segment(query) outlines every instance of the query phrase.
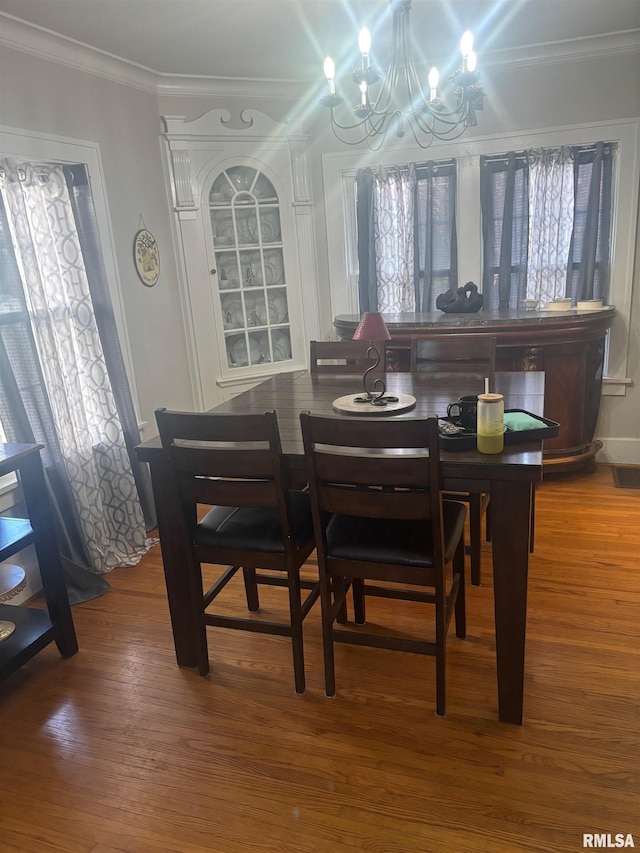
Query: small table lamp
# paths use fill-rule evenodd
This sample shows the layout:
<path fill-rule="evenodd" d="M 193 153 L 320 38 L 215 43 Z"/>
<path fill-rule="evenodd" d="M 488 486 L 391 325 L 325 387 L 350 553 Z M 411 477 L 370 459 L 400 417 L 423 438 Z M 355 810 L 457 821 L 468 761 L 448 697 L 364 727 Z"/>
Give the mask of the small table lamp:
<path fill-rule="evenodd" d="M 377 406 L 386 406 L 388 402 L 398 402 L 398 397 L 392 396 L 385 396 L 386 386 L 384 380 L 376 378 L 372 386 L 378 389 L 378 393 L 373 393 L 367 386 L 367 380 L 370 373 L 376 369 L 380 362 L 380 354 L 374 343 L 391 339 L 391 337 L 380 312 L 364 312 L 353 336 L 353 340 L 368 340 L 372 342 L 367 352 L 367 358 L 374 358 L 373 364 L 364 371 L 362 379 L 363 383 L 364 395 L 355 397 L 353 403 L 365 403 Z"/>

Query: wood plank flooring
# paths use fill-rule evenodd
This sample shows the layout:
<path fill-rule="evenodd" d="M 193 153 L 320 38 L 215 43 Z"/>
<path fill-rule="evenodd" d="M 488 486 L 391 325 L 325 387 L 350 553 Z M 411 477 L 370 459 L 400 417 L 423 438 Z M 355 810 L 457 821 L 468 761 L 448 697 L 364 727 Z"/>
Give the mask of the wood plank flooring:
<path fill-rule="evenodd" d="M 638 735 L 639 680 L 640 491 L 615 488 L 610 468 L 599 465 L 596 472 L 546 480 L 537 492 L 536 549 L 530 564 L 524 726 L 515 727 L 498 723 L 489 545 L 485 545 L 483 585 L 468 592 L 468 639 L 457 641 L 451 629 L 448 650 L 448 714 L 436 718 L 434 659 L 342 644 L 337 649 L 337 697 L 328 700 L 323 693 L 319 604 L 306 621 L 307 693 L 294 694 L 290 646 L 286 639 L 209 628 L 211 675 L 205 679 L 175 664 L 159 547 L 155 547 L 137 568 L 118 569 L 108 577 L 114 588 L 102 598 L 72 608 L 81 651 L 65 661 L 52 645 L 0 685 L 0 851 L 27 853 L 330 853 L 566 853 L 583 849 L 583 833 L 631 833 L 640 847 L 639 750 Z M 420 605 L 389 600 L 370 605 L 368 618 L 423 629 Z M 263 613 L 272 615 L 284 606 L 283 590 L 264 591 Z M 238 586 L 229 591 L 228 608 L 244 604 Z"/>

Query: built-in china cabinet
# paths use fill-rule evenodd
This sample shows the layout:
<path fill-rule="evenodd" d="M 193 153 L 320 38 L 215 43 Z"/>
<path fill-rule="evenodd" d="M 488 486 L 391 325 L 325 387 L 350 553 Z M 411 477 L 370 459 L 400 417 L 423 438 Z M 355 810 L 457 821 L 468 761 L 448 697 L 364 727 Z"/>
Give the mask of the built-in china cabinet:
<path fill-rule="evenodd" d="M 308 341 L 318 334 L 317 273 L 306 137 L 256 111 L 245 111 L 235 118 L 225 110 L 216 109 L 192 121 L 179 117 L 164 117 L 173 201 L 185 275 L 183 294 L 190 343 L 194 391 L 197 405 L 206 410 L 276 372 L 299 369 L 307 366 Z"/>

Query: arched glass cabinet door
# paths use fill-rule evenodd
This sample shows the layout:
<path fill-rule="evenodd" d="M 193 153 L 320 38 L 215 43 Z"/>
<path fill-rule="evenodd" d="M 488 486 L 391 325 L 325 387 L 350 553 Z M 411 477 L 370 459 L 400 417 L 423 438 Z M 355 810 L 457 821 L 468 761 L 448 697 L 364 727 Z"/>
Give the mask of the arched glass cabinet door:
<path fill-rule="evenodd" d="M 220 173 L 213 183 L 208 197 L 217 275 L 216 280 L 224 334 L 227 366 L 231 369 L 292 360 L 292 353 L 289 308 L 283 253 L 279 198 L 271 181 L 258 169 L 247 166 L 232 166 Z"/>

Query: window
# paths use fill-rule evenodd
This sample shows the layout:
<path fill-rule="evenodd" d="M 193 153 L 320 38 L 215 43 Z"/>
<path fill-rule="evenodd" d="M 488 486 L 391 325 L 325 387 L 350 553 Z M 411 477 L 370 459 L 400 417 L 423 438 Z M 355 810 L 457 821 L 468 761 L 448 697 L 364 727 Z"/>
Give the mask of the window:
<path fill-rule="evenodd" d="M 493 309 L 518 308 L 526 297 L 538 298 L 543 306 L 554 298 L 570 296 L 574 304 L 580 299 L 607 298 L 611 193 L 612 145 L 599 143 L 593 146 L 534 150 L 480 158 L 481 203 L 484 244 L 483 289 L 486 305 Z M 360 312 L 375 310 L 390 313 L 434 310 L 438 294 L 458 287 L 455 196 L 456 188 L 456 161 L 446 162 L 359 170 L 355 182 Z"/>
<path fill-rule="evenodd" d="M 526 295 L 528 234 L 528 165 L 525 158 L 512 154 L 500 159 L 486 158 L 481 159 L 481 191 L 483 242 L 484 247 L 483 290 L 486 306 L 492 309 L 505 308 L 515 308 Z"/>
<path fill-rule="evenodd" d="M 355 178 L 353 201 L 356 209 L 360 312 L 377 310 L 388 313 L 434 310 L 436 297 L 445 290 L 457 287 L 457 258 L 455 208 L 456 200 L 456 166 L 453 160 L 387 168 L 359 170 Z"/>
<path fill-rule="evenodd" d="M 454 161 L 429 164 L 417 170 L 417 202 L 416 209 L 418 242 L 417 287 L 416 311 L 425 312 L 435 310 L 436 296 L 449 289 L 455 289 L 458 285 L 456 215 L 456 165 Z"/>
<path fill-rule="evenodd" d="M 492 308 L 516 308 L 527 297 L 539 299 L 543 307 L 555 298 L 571 297 L 574 306 L 579 299 L 608 299 L 610 226 L 613 144 L 599 142 L 594 145 L 535 150 L 481 158 L 481 197 L 484 245 L 483 288 L 486 303 Z"/>
<path fill-rule="evenodd" d="M 456 226 L 458 253 L 458 280 L 462 283 L 470 280 L 481 284 L 483 269 L 483 244 L 480 191 L 480 156 L 499 157 L 503 152 L 567 146 L 580 146 L 607 138 L 613 144 L 612 157 L 609 295 L 606 300 L 616 308 L 617 317 L 611 330 L 603 391 L 605 395 L 624 396 L 630 383 L 628 376 L 628 348 L 631 326 L 631 305 L 636 247 L 637 191 L 640 180 L 640 120 L 632 118 L 613 121 L 511 133 L 484 137 L 467 137 L 452 143 L 434 144 L 430 150 L 434 161 L 456 158 Z M 358 314 L 357 231 L 354 212 L 353 187 L 357 170 L 367 165 L 378 167 L 384 155 L 394 157 L 394 152 L 365 153 L 351 149 L 322 155 L 324 197 L 326 201 L 324 216 L 329 250 L 327 263 L 330 299 L 327 314 L 331 317 Z M 425 155 L 419 148 L 400 149 L 396 162 L 418 161 Z M 344 216 L 335 214 L 340 207 Z"/>

